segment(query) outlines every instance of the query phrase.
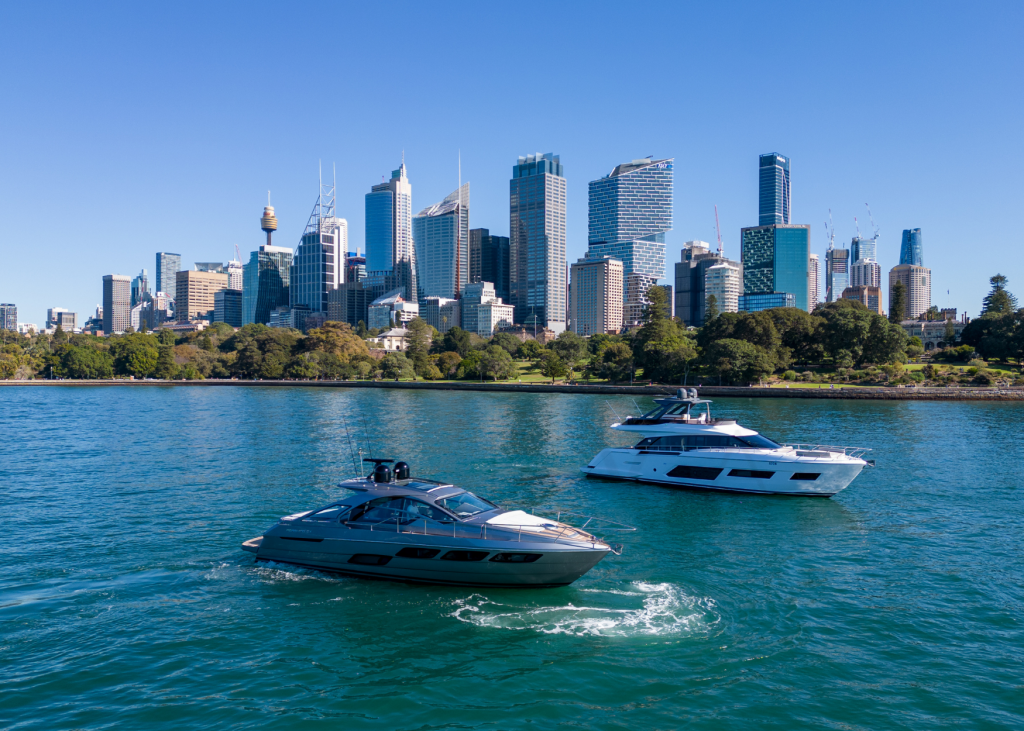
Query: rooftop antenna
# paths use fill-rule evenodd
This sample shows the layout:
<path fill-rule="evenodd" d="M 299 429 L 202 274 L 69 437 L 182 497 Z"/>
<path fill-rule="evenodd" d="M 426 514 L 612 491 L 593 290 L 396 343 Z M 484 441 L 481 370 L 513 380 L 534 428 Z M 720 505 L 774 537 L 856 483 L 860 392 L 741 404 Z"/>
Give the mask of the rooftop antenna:
<path fill-rule="evenodd" d="M 717 208 L 717 204 L 715 204 L 716 231 L 718 243 L 718 255 L 723 257 L 723 244 L 720 232 L 719 220 Z"/>
<path fill-rule="evenodd" d="M 873 231 L 873 237 L 877 240 L 880 231 L 874 221 L 871 213 L 869 204 L 865 203 L 868 212 L 869 218 Z"/>
<path fill-rule="evenodd" d="M 461 186 L 461 148 L 458 151 L 458 185 L 457 192 L 459 216 L 457 227 L 456 266 L 455 288 L 454 299 L 460 299 L 461 281 L 461 268 L 462 254 L 461 231 L 461 221 L 463 213 L 462 207 Z"/>

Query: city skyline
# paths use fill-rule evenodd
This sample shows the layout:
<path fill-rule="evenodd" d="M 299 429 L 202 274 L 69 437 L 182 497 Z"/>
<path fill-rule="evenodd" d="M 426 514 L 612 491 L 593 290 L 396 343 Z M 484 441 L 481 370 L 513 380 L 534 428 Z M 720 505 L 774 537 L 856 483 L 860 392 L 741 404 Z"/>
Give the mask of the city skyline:
<path fill-rule="evenodd" d="M 180 252 L 185 268 L 197 261 L 230 260 L 236 243 L 246 253 L 258 248 L 260 232 L 251 229 L 251 210 L 264 204 L 268 187 L 282 225 L 274 240 L 293 249 L 307 220 L 317 162 L 338 164 L 338 216 L 349 219 L 350 250 L 365 250 L 363 196 L 404 157 L 416 184 L 414 210 L 441 199 L 458 185 L 460 149 L 463 180 L 474 180 L 473 224 L 507 236 L 507 161 L 529 149 L 556 150 L 567 170 L 566 260 L 575 262 L 587 249 L 587 185 L 619 162 L 651 154 L 678 159 L 673 230 L 667 235 L 666 265 L 670 270 L 685 240 L 714 241 L 714 205 L 718 203 L 727 258 L 738 259 L 740 229 L 758 223 L 756 156 L 777 150 L 793 160 L 792 221 L 811 224 L 811 250 L 824 262 L 824 223 L 833 210 L 837 241 L 850 242 L 867 200 L 879 226 L 878 261 L 884 273 L 898 263 L 901 231 L 920 227 L 927 237 L 934 303 L 977 314 L 991 270 L 999 269 L 1012 283 L 1024 279 L 1024 269 L 1001 243 L 1012 240 L 1014 203 L 1023 193 L 1015 171 L 1024 155 L 1011 126 L 1023 102 L 1001 91 L 1022 69 L 1009 34 L 1023 12 L 1012 6 L 1000 12 L 1000 24 L 970 12 L 956 22 L 939 10 L 923 13 L 882 6 L 887 22 L 862 43 L 856 57 L 825 56 L 820 63 L 806 64 L 825 32 L 842 41 L 861 29 L 868 9 L 820 8 L 814 13 L 749 5 L 745 14 L 712 8 L 597 9 L 588 28 L 575 27 L 568 9 L 544 8 L 568 52 L 543 88 L 558 95 L 557 110 L 546 116 L 517 106 L 478 125 L 453 125 L 442 115 L 388 113 L 389 103 L 439 111 L 440 97 L 422 81 L 486 41 L 475 27 L 517 27 L 523 11 L 470 9 L 445 27 L 467 39 L 462 49 L 439 49 L 426 42 L 438 14 L 412 7 L 387 26 L 390 39 L 404 47 L 402 58 L 383 58 L 374 50 L 385 9 L 360 9 L 357 17 L 371 29 L 336 51 L 321 118 L 302 118 L 292 112 L 323 80 L 308 73 L 314 52 L 295 46 L 304 29 L 292 13 L 276 19 L 276 40 L 268 48 L 254 31 L 256 19 L 212 8 L 207 31 L 154 8 L 127 15 L 69 7 L 44 25 L 39 8 L 15 7 L 9 17 L 9 40 L 0 54 L 22 72 L 1 82 L 14 109 L 39 110 L 53 92 L 76 99 L 75 120 L 15 114 L 8 126 L 20 144 L 6 151 L 0 190 L 10 214 L 1 238 L 8 264 L 0 274 L 0 300 L 18 304 L 21 320 L 42 323 L 47 308 L 62 307 L 88 316 L 100 301 L 99 278 L 111 271 L 131 277 L 154 264 L 154 251 Z M 588 63 L 572 55 L 595 34 L 617 28 L 627 16 L 635 23 L 716 29 L 696 42 L 693 58 L 683 65 L 668 50 L 652 49 L 653 57 Z M 750 71 L 759 58 L 752 40 L 769 19 L 789 28 L 795 41 L 780 48 L 778 62 L 788 68 L 787 94 L 795 98 L 831 98 L 811 113 L 795 104 L 772 115 L 742 115 L 759 92 Z M 525 38 L 526 54 L 481 53 L 464 86 L 465 104 L 542 68 L 540 39 Z M 54 173 L 76 194 L 61 202 L 63 217 L 103 221 L 60 243 L 45 277 L 33 239 Z M 639 119 L 625 106 L 595 120 L 584 103 L 627 79 L 638 93 L 656 94 L 660 114 Z M 873 121 L 828 111 L 844 103 L 831 90 L 846 85 L 872 95 Z M 993 241 L 998 261 L 969 259 L 949 267 L 965 239 Z M 938 149 L 958 150 L 957 178 L 951 185 Z M 274 88 L 277 100 L 267 109 L 254 99 L 261 88 Z M 664 79 L 639 72 L 652 62 L 669 69 Z M 409 77 L 380 84 L 415 58 Z M 136 77 L 161 86 L 162 95 L 147 95 Z M 155 216 L 153 201 L 166 201 L 174 216 Z M 192 43 L 198 51 L 181 63 L 181 42 Z M 914 107 L 918 122 L 909 126 L 899 110 Z M 941 102 L 952 94 L 963 102 L 950 111 Z M 912 50 L 901 41 L 911 31 L 916 39 Z M 696 101 L 707 113 L 690 113 Z"/>

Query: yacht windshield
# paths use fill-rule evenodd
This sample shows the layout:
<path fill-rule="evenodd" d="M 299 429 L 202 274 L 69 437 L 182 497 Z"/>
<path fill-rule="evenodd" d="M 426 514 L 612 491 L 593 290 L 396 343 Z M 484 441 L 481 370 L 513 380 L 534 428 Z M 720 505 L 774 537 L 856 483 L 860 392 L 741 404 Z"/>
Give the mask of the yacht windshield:
<path fill-rule="evenodd" d="M 766 449 L 778 449 L 781 445 L 765 437 L 758 434 L 740 437 L 738 439 L 753 448 Z"/>
<path fill-rule="evenodd" d="M 454 496 L 437 499 L 436 503 L 461 518 L 470 517 L 474 515 L 496 509 L 497 506 L 468 492 L 465 492 Z"/>
<path fill-rule="evenodd" d="M 682 450 L 706 448 L 736 448 L 777 449 L 780 445 L 767 438 L 757 435 L 738 437 L 723 435 L 710 434 L 706 435 L 667 436 L 646 438 L 637 443 L 636 448 L 656 451 L 661 450 Z"/>

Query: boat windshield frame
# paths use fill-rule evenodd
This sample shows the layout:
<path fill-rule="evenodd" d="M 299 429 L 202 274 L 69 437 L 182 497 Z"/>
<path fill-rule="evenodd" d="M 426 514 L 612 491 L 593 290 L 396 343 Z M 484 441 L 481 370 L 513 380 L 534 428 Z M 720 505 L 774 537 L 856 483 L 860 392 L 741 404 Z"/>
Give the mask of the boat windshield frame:
<path fill-rule="evenodd" d="M 710 405 L 712 401 L 697 399 L 666 399 L 657 401 L 658 406 L 637 418 L 647 421 L 656 421 L 664 419 L 689 421 L 696 420 L 702 420 L 708 423 L 712 421 Z M 700 405 L 705 405 L 705 414 L 698 414 L 693 410 Z"/>
<path fill-rule="evenodd" d="M 738 436 L 727 434 L 698 434 L 676 435 L 662 435 L 646 437 L 640 440 L 633 448 L 643 451 L 654 451 L 679 452 L 704 449 L 759 449 L 770 450 L 783 449 L 784 445 L 780 444 L 769 438 L 756 433 L 750 435 Z M 716 445 L 697 444 L 687 445 L 685 440 L 705 440 L 710 437 L 730 442 Z M 670 442 L 658 443 L 664 440 L 678 440 L 678 445 Z M 755 440 L 762 440 L 768 444 L 757 444 Z"/>

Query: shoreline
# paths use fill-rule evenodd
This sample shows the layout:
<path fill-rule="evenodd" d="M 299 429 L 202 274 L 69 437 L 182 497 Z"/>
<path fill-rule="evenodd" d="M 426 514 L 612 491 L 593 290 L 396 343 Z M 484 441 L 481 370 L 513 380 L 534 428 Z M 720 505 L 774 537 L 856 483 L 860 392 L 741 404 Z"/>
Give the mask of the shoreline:
<path fill-rule="evenodd" d="M 179 381 L 114 379 L 110 380 L 41 380 L 0 381 L 0 387 L 102 387 L 117 386 L 140 387 L 264 387 L 319 388 L 371 388 L 421 390 L 588 394 L 601 395 L 672 395 L 680 386 L 658 385 L 650 386 L 495 383 L 408 381 L 304 381 L 282 380 L 227 380 Z M 1024 401 L 1024 389 L 971 388 L 904 388 L 882 387 L 802 388 L 771 388 L 728 386 L 687 387 L 696 389 L 701 397 L 792 398 L 863 400 L 944 401 Z"/>

